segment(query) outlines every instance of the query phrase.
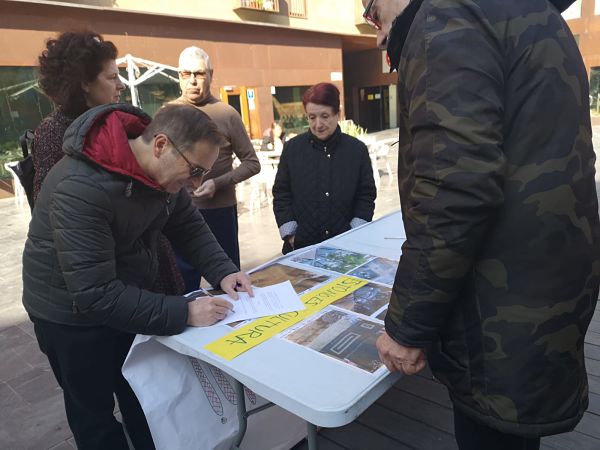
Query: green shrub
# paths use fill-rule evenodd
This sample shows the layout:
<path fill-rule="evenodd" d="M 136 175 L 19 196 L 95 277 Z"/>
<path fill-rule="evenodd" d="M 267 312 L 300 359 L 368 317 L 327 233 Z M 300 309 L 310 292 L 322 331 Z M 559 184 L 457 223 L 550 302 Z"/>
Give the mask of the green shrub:
<path fill-rule="evenodd" d="M 366 134 L 367 130 L 359 125 L 354 123 L 353 120 L 347 119 L 349 120 L 344 120 L 339 122 L 340 127 L 342 132 L 349 135 L 357 138 L 362 136 Z"/>

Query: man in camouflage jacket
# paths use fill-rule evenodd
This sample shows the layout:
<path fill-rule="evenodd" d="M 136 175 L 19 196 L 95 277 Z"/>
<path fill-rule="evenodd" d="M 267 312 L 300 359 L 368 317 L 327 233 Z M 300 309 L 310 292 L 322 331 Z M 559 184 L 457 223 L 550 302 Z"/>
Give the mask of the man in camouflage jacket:
<path fill-rule="evenodd" d="M 413 374 L 425 366 L 425 355 L 436 377 L 448 387 L 455 409 L 456 435 L 460 448 L 539 448 L 539 436 L 573 430 L 588 406 L 588 390 L 583 351 L 584 337 L 597 301 L 600 270 L 599 225 L 586 70 L 572 34 L 560 14 L 573 0 L 364 0 L 366 20 L 378 28 L 378 46 L 387 48 L 393 66 L 399 73 L 398 91 L 400 122 L 399 187 L 406 237 L 385 324 L 387 333 L 378 342 L 379 353 L 389 369 Z"/>

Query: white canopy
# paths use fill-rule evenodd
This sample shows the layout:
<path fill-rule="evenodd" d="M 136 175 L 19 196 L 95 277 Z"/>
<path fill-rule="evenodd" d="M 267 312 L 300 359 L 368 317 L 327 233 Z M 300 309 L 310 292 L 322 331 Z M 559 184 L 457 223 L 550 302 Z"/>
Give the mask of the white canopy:
<path fill-rule="evenodd" d="M 177 68 L 172 66 L 136 57 L 129 54 L 124 55 L 126 56 L 116 59 L 117 65 L 126 64 L 128 77 L 126 80 L 124 77 L 120 76 L 121 81 L 129 87 L 131 94 L 131 101 L 134 106 L 139 106 L 139 100 L 137 90 L 137 86 L 141 84 L 155 75 L 161 75 L 177 83 L 180 80 L 164 71 L 171 71 L 177 73 Z M 141 75 L 140 66 L 147 68 L 145 73 Z"/>

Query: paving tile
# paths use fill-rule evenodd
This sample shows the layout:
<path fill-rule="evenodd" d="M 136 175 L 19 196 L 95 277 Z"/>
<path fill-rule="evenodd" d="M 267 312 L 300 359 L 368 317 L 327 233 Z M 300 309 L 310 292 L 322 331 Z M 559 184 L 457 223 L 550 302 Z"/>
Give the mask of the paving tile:
<path fill-rule="evenodd" d="M 30 341 L 12 350 L 30 365 L 33 367 L 41 368 L 45 368 L 49 369 L 50 365 L 48 359 L 46 355 L 42 353 L 40 349 L 36 339 L 30 339 Z"/>
<path fill-rule="evenodd" d="M 65 440 L 57 445 L 51 447 L 47 450 L 73 450 L 73 448 L 68 441 Z"/>
<path fill-rule="evenodd" d="M 9 415 L 0 422 L 0 449 L 26 449 L 37 450 L 50 448 L 68 439 L 71 435 L 66 419 L 62 397 L 58 396 L 38 403 L 34 405 L 25 404 L 9 412 Z"/>
<path fill-rule="evenodd" d="M 0 385 L 0 410 L 4 412 L 19 408 L 20 406 L 24 405 L 25 401 L 13 388 L 3 381 Z"/>
<path fill-rule="evenodd" d="M 11 348 L 0 353 L 1 357 L 0 368 L 0 382 L 9 380 L 23 375 L 31 370 L 32 366 L 25 360 L 14 352 Z"/>
<path fill-rule="evenodd" d="M 17 326 L 11 326 L 0 331 L 0 354 L 7 349 L 14 349 L 14 348 L 31 342 L 32 338 L 23 330 Z"/>
<path fill-rule="evenodd" d="M 30 404 L 34 405 L 57 396 L 62 400 L 63 393 L 50 369 L 33 368 L 29 372 L 8 381 L 7 384 L 25 400 Z"/>
<path fill-rule="evenodd" d="M 6 329 L 24 321 L 29 320 L 28 316 L 23 307 L 19 298 L 16 301 L 9 305 L 0 307 L 0 330 Z"/>
<path fill-rule="evenodd" d="M 27 320 L 27 321 L 17 324 L 18 327 L 30 336 L 35 339 L 34 325 L 33 324 L 30 320 Z"/>

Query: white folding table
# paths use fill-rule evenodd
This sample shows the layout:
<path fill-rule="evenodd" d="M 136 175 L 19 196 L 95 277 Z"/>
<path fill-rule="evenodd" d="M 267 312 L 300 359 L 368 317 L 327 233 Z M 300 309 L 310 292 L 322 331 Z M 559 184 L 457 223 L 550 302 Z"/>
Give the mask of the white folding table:
<path fill-rule="evenodd" d="M 242 420 L 236 446 L 240 445 L 245 430 L 246 408 L 244 403 L 243 386 L 247 387 L 257 394 L 306 421 L 308 425 L 308 443 L 311 450 L 316 448 L 316 427 L 336 427 L 348 424 L 356 418 L 399 379 L 399 374 L 391 374 L 386 370 L 372 374 L 281 338 L 272 338 L 230 361 L 225 360 L 203 348 L 207 344 L 233 331 L 228 325 L 203 328 L 189 328 L 179 335 L 166 337 L 154 337 L 157 341 L 176 352 L 196 358 L 219 368 L 237 380 L 238 404 L 238 414 Z M 404 231 L 399 211 L 328 240 L 325 244 L 340 248 L 388 258 L 399 259 L 401 245 L 404 240 Z"/>

